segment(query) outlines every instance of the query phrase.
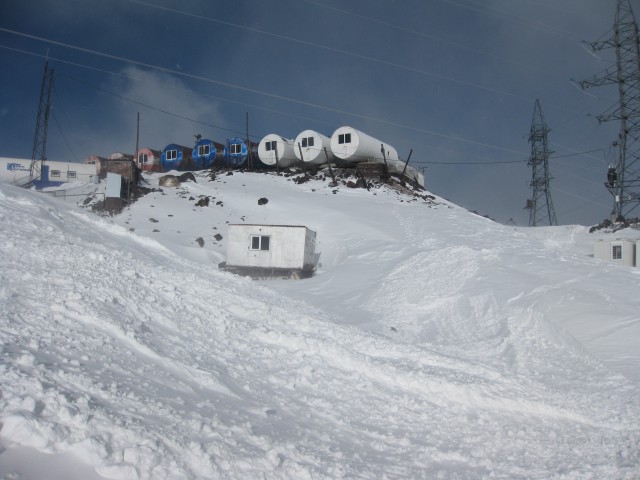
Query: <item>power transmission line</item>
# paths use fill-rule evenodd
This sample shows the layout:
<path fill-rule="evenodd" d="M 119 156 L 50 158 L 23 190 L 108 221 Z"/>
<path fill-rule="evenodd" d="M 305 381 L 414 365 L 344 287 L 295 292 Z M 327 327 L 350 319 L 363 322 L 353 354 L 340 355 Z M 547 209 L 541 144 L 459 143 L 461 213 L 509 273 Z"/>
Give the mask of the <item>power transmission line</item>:
<path fill-rule="evenodd" d="M 385 66 L 407 71 L 455 83 L 522 100 L 530 102 L 531 98 L 505 91 L 455 78 L 397 63 L 384 60 L 366 55 L 358 54 L 353 52 L 299 39 L 292 37 L 226 21 L 154 4 L 139 0 L 124 0 L 132 3 L 173 13 L 223 25 L 241 29 L 260 34 L 308 46 L 371 62 L 380 64 Z"/>
<path fill-rule="evenodd" d="M 172 116 L 195 123 L 236 134 L 243 134 L 244 132 L 230 129 L 220 126 L 201 121 L 157 107 L 148 104 L 125 96 L 95 85 L 75 77 L 68 75 L 64 76 L 102 92 L 124 100 L 170 116 Z"/>
<path fill-rule="evenodd" d="M 43 42 L 102 57 L 139 66 L 190 79 L 204 82 L 238 90 L 309 107 L 371 121 L 385 125 L 439 137 L 505 152 L 519 155 L 521 152 L 502 147 L 465 138 L 394 122 L 383 120 L 379 118 L 355 113 L 335 108 L 325 106 L 259 90 L 227 82 L 216 80 L 206 77 L 147 63 L 70 44 L 42 37 L 0 27 L 1 31 Z"/>

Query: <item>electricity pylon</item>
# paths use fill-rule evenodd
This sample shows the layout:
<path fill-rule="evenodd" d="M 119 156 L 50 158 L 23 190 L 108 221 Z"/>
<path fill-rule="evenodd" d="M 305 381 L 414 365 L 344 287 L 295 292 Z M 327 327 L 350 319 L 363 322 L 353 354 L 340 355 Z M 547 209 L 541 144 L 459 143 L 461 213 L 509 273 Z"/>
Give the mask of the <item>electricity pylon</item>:
<path fill-rule="evenodd" d="M 37 177 L 41 177 L 42 167 L 45 160 L 46 162 L 46 150 L 47 136 L 49 116 L 51 108 L 51 94 L 53 86 L 54 70 L 48 68 L 48 61 L 46 59 L 42 81 L 36 125 L 30 170 L 30 178 L 29 185 L 32 186 Z"/>
<path fill-rule="evenodd" d="M 557 220 L 551 197 L 549 183 L 552 178 L 549 173 L 548 159 L 552 152 L 548 149 L 547 135 L 550 131 L 544 119 L 539 100 L 537 99 L 535 104 L 531 126 L 529 140 L 531 147 L 531 155 L 527 165 L 532 166 L 532 178 L 531 182 L 532 192 L 532 197 L 527 203 L 527 207 L 530 211 L 529 226 L 537 226 L 545 223 L 550 226 L 557 225 Z"/>
<path fill-rule="evenodd" d="M 586 44 L 595 52 L 608 48 L 615 48 L 616 64 L 591 78 L 577 83 L 583 89 L 613 84 L 618 85 L 619 103 L 613 106 L 606 112 L 596 117 L 600 123 L 616 120 L 620 121 L 620 132 L 616 143 L 619 151 L 617 163 L 609 168 L 605 185 L 614 198 L 613 214 L 614 220 L 622 219 L 633 211 L 640 203 L 640 43 L 637 23 L 629 0 L 618 0 L 613 32 L 609 39 Z"/>

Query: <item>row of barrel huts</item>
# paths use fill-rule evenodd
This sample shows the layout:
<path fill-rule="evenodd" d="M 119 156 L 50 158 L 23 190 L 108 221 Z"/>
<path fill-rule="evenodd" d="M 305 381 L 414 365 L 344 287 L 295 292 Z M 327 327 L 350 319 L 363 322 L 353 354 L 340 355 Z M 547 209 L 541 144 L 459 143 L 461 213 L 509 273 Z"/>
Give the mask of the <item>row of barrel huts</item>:
<path fill-rule="evenodd" d="M 208 139 L 199 138 L 193 148 L 173 143 L 167 145 L 161 150 L 145 147 L 139 149 L 135 156 L 124 154 L 113 154 L 110 159 L 118 158 L 134 160 L 141 170 L 151 172 L 188 171 L 208 169 L 216 165 L 230 167 L 241 167 L 250 166 L 254 168 L 281 167 L 289 167 L 299 165 L 312 165 L 317 166 L 329 163 L 344 165 L 363 163 L 386 164 L 391 173 L 403 172 L 405 176 L 424 188 L 424 176 L 416 169 L 407 165 L 399 157 L 396 149 L 390 145 L 352 127 L 342 125 L 329 137 L 313 130 L 304 130 L 293 140 L 277 134 L 267 134 L 258 144 L 238 137 L 229 139 L 224 144 Z M 85 163 L 101 163 L 107 159 L 92 155 L 86 159 Z"/>

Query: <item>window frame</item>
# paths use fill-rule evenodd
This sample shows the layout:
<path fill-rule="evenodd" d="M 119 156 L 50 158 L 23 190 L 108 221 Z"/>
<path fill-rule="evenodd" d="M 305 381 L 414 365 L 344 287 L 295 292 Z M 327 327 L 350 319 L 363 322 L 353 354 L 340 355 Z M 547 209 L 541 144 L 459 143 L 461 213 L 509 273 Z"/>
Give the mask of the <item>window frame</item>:
<path fill-rule="evenodd" d="M 347 144 L 351 143 L 351 133 L 346 133 L 342 134 L 339 134 L 338 139 L 338 143 L 341 144 Z"/>
<path fill-rule="evenodd" d="M 170 149 L 172 150 L 167 150 L 166 155 L 166 160 L 176 160 L 177 158 L 177 149 Z"/>
<path fill-rule="evenodd" d="M 199 157 L 207 156 L 210 155 L 211 151 L 211 145 L 207 144 L 203 144 L 205 145 L 199 145 L 197 151 Z"/>
<path fill-rule="evenodd" d="M 61 171 L 56 169 L 57 170 L 50 170 L 50 172 L 49 176 L 51 177 L 55 177 L 57 178 L 61 176 Z"/>
<path fill-rule="evenodd" d="M 611 248 L 611 256 L 612 260 L 622 260 L 622 249 L 623 251 L 622 245 L 612 245 Z"/>
<path fill-rule="evenodd" d="M 252 234 L 250 237 L 250 251 L 270 251 L 270 235 L 256 235 Z"/>

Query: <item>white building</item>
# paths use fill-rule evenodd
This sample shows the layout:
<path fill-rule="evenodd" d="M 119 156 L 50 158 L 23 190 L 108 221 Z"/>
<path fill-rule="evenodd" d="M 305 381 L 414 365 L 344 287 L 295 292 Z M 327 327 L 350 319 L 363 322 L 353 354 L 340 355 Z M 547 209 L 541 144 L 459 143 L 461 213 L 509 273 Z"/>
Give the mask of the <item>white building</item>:
<path fill-rule="evenodd" d="M 246 273 L 255 277 L 271 276 L 294 277 L 304 278 L 312 275 L 316 265 L 315 245 L 316 241 L 316 233 L 304 226 L 280 225 L 230 224 L 228 228 L 227 247 L 227 261 L 219 266 L 224 269 L 239 273 Z"/>
<path fill-rule="evenodd" d="M 616 239 L 614 240 L 599 240 L 595 242 L 594 251 L 594 257 L 601 260 L 610 261 L 621 265 L 630 266 L 636 266 L 636 244 L 640 242 L 626 239 Z"/>
<path fill-rule="evenodd" d="M 40 187 L 55 187 L 67 183 L 73 182 L 92 183 L 97 180 L 96 166 L 88 164 L 71 162 L 51 161 L 47 160 L 43 166 L 42 162 L 37 161 L 35 176 L 34 181 Z M 30 181 L 31 159 L 8 158 L 2 157 L 0 160 L 0 181 L 4 183 L 20 186 L 27 186 Z"/>

